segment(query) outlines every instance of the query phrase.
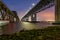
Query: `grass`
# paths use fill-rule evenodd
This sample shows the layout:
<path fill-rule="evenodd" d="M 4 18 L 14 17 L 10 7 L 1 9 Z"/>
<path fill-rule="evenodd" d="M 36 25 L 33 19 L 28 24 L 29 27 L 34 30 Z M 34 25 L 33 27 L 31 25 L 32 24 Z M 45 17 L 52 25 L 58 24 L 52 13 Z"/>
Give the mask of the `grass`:
<path fill-rule="evenodd" d="M 22 30 L 18 33 L 16 33 L 12 35 L 0 35 L 0 40 L 60 40 L 60 27 L 56 26 L 54 27 L 50 27 L 43 29 L 39 29 L 27 30 Z"/>

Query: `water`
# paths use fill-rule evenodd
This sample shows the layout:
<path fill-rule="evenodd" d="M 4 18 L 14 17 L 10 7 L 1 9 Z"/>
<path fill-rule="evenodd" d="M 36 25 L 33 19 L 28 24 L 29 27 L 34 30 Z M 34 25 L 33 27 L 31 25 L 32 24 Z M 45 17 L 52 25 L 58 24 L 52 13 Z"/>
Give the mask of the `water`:
<path fill-rule="evenodd" d="M 0 33 L 11 34 L 18 32 L 22 30 L 27 30 L 38 29 L 42 29 L 47 27 L 52 24 L 50 22 L 46 22 L 40 21 L 42 22 L 34 22 L 36 23 L 28 22 L 20 22 L 8 23 L 7 26 L 3 26 L 3 28 L 1 30 L 5 31 Z"/>
<path fill-rule="evenodd" d="M 22 28 L 25 30 L 29 30 L 36 29 L 40 29 L 48 27 L 50 25 L 51 25 L 53 24 L 49 22 L 45 22 L 41 21 L 41 22 L 34 23 L 28 22 L 21 22 Z"/>

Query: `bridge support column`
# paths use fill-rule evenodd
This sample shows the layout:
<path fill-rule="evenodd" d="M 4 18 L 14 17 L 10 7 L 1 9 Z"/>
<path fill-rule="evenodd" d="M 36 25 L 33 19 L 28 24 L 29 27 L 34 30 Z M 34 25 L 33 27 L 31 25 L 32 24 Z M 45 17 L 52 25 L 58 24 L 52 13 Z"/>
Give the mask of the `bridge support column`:
<path fill-rule="evenodd" d="M 27 21 L 28 21 L 28 17 L 24 20 Z"/>
<path fill-rule="evenodd" d="M 32 14 L 31 17 L 31 21 L 36 21 L 36 13 L 34 14 Z"/>
<path fill-rule="evenodd" d="M 55 20 L 56 22 L 60 22 L 60 0 L 55 0 Z"/>
<path fill-rule="evenodd" d="M 56 25 L 60 25 L 60 0 L 54 0 L 55 2 L 55 23 L 52 24 Z"/>
<path fill-rule="evenodd" d="M 14 17 L 10 15 L 9 18 L 10 22 L 14 22 Z"/>

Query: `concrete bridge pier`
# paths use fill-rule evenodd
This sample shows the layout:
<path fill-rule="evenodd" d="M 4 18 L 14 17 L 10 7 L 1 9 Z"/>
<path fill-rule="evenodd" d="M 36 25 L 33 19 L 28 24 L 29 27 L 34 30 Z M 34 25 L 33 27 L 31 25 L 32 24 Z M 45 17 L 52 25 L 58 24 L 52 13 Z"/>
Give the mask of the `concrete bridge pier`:
<path fill-rule="evenodd" d="M 56 25 L 60 25 L 60 0 L 54 0 L 55 2 L 55 23 L 52 24 Z"/>
<path fill-rule="evenodd" d="M 36 21 L 36 13 L 34 14 L 32 14 L 31 17 L 31 21 Z"/>
<path fill-rule="evenodd" d="M 26 17 L 25 21 L 28 21 L 29 19 L 30 18 Z"/>
<path fill-rule="evenodd" d="M 9 18 L 10 22 L 14 22 L 14 17 L 10 15 L 9 14 Z"/>
<path fill-rule="evenodd" d="M 60 0 L 55 0 L 55 21 L 60 23 Z"/>

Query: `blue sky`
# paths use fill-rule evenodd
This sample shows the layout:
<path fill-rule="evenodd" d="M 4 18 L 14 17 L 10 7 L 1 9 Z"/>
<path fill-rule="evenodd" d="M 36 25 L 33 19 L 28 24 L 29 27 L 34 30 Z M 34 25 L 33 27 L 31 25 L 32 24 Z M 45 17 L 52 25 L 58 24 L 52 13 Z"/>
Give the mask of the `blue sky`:
<path fill-rule="evenodd" d="M 35 4 L 39 2 L 39 0 L 2 0 L 6 3 L 4 4 L 8 4 L 7 5 L 11 10 L 22 11 L 25 9 L 27 9 L 32 6 L 33 3 L 35 3 Z"/>

